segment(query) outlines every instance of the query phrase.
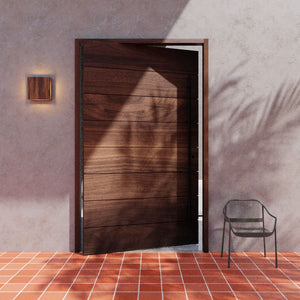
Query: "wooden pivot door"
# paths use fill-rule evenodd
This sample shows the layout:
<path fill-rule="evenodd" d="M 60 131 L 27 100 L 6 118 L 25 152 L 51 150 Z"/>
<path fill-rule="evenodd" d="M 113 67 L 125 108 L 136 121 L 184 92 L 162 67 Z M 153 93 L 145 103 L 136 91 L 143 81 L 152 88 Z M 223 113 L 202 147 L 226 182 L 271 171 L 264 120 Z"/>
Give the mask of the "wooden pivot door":
<path fill-rule="evenodd" d="M 83 207 L 83 254 L 90 254 L 197 243 L 198 237 L 197 209 L 198 205 L 197 187 L 198 183 L 198 69 L 198 52 L 157 47 L 114 41 L 87 40 L 81 43 L 80 53 L 81 145 L 81 192 Z"/>

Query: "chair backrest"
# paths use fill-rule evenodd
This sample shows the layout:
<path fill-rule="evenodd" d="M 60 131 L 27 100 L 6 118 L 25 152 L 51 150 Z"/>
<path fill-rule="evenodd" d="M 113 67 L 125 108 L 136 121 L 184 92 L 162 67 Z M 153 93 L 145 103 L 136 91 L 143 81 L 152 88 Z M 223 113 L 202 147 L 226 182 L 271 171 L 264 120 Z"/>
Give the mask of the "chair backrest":
<path fill-rule="evenodd" d="M 231 222 L 262 222 L 263 220 L 263 204 L 259 201 L 255 199 L 248 199 L 244 200 L 236 199 L 232 199 L 227 202 L 225 206 L 223 211 L 225 216 L 229 218 Z"/>

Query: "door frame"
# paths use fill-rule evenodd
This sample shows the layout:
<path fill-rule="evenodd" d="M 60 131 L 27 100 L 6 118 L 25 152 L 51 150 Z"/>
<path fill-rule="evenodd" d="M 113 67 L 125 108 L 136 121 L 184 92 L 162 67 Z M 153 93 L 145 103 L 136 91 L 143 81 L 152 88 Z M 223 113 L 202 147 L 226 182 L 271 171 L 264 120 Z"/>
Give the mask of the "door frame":
<path fill-rule="evenodd" d="M 208 60 L 209 62 L 208 45 L 208 39 L 75 39 L 75 207 L 74 211 L 75 215 L 75 252 L 80 252 L 81 235 L 80 220 L 81 216 L 80 195 L 80 113 L 80 97 L 81 75 L 81 49 L 85 42 L 93 40 L 102 41 L 109 41 L 127 44 L 169 46 L 167 45 L 178 46 L 198 46 L 202 47 L 202 74 L 203 78 L 202 83 L 202 176 L 203 184 L 202 188 L 203 206 L 203 252 L 209 252 L 209 241 L 208 237 L 209 225 L 209 195 L 208 191 L 209 183 L 209 134 L 208 129 L 209 117 L 208 112 L 209 90 L 209 83 L 208 79 L 209 71 Z"/>

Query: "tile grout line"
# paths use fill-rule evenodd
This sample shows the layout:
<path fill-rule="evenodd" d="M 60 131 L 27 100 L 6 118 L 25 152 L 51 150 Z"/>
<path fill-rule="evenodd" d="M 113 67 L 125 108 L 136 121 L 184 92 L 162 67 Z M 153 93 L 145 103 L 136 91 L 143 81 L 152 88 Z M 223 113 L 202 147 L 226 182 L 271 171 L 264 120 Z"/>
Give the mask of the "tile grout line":
<path fill-rule="evenodd" d="M 193 255 L 199 270 L 202 276 L 206 287 L 211 298 L 212 300 L 213 298 L 213 297 L 206 281 L 205 276 L 204 276 L 202 271 L 199 265 L 197 258 L 195 257 L 195 253 L 193 253 Z"/>
<path fill-rule="evenodd" d="M 48 258 L 46 263 L 44 263 L 43 267 L 33 276 L 32 277 L 29 282 L 26 283 L 26 284 L 20 292 L 19 290 L 19 293 L 13 298 L 16 299 L 24 290 L 33 280 L 34 279 L 35 279 L 37 275 L 40 271 L 40 270 L 44 268 L 48 263 L 49 258 Z M 19 271 L 16 275 L 22 270 L 24 269 L 26 265 L 28 265 L 30 261 L 31 261 L 35 258 L 41 253 L 39 252 L 37 252 L 35 256 L 31 258 L 29 262 L 25 264 L 23 268 L 20 270 Z M 54 253 L 51 258 L 56 254 Z"/>
<path fill-rule="evenodd" d="M 80 268 L 77 274 L 73 280 L 73 281 L 70 285 L 70 286 L 66 292 L 63 298 L 61 299 L 64 300 L 67 295 L 70 291 L 72 287 L 74 284 L 74 283 L 79 276 L 80 273 L 89 257 L 89 255 L 87 255 L 86 259 L 85 259 Z"/>
<path fill-rule="evenodd" d="M 4 286 L 13 278 L 22 270 L 18 270 L 20 271 L 16 272 L 16 274 L 12 275 L 14 276 L 9 275 L 9 279 L 4 283 L 3 282 L 3 286 L 0 288 L 0 292 Z M 17 257 L 23 252 L 20 252 L 17 256 L 13 257 L 11 261 L 9 262 L 4 266 L 0 269 L 1 270 L 5 270 L 2 268 L 4 268 L 10 264 L 15 258 L 19 258 Z M 7 253 L 6 251 L 4 254 Z M 22 268 L 23 269 L 25 266 Z"/>
<path fill-rule="evenodd" d="M 162 300 L 164 300 L 163 285 L 163 279 L 161 265 L 161 261 L 160 252 L 158 252 L 158 260 L 159 266 L 160 276 L 160 280 L 161 292 Z"/>
<path fill-rule="evenodd" d="M 226 277 L 223 273 L 221 268 L 220 268 L 218 263 L 216 261 L 213 255 L 210 253 L 211 256 L 216 265 L 217 265 L 218 269 L 221 273 L 224 279 L 232 292 L 236 300 L 238 300 L 238 297 L 237 297 L 235 292 L 232 288 L 230 284 L 226 278 Z"/>
<path fill-rule="evenodd" d="M 137 300 L 139 300 L 140 296 L 140 289 L 141 277 L 142 263 L 142 253 L 140 253 L 140 263 L 139 274 L 138 289 L 138 293 Z"/>
<path fill-rule="evenodd" d="M 179 270 L 181 278 L 184 288 L 186 299 L 189 299 L 187 293 L 185 284 L 181 269 L 181 268 L 178 257 L 177 252 L 175 252 L 176 257 L 177 259 L 177 263 Z"/>
<path fill-rule="evenodd" d="M 89 300 L 93 292 L 98 279 L 101 273 L 103 266 L 104 266 L 107 255 L 106 253 L 102 263 L 101 267 L 100 267 L 96 278 L 93 285 L 92 289 L 91 289 L 88 297 L 87 300 Z"/>
<path fill-rule="evenodd" d="M 52 280 L 49 282 L 47 286 L 44 290 L 40 296 L 37 300 L 40 300 L 43 295 L 44 295 L 46 291 L 57 277 L 59 273 L 64 267 L 70 259 L 72 257 L 73 253 L 71 253 L 65 262 L 59 270 L 57 271 L 55 276 L 53 276 Z M 52 259 L 54 255 L 58 252 L 54 252 L 56 253 L 50 258 Z M 46 266 L 48 264 L 47 262 Z"/>
<path fill-rule="evenodd" d="M 117 289 L 119 282 L 121 272 L 125 256 L 125 252 L 123 252 L 123 256 L 120 267 L 118 276 L 114 292 L 112 300 L 116 299 L 115 298 L 115 294 L 116 296 Z"/>
<path fill-rule="evenodd" d="M 263 276 L 267 279 L 269 280 L 269 281 L 277 290 L 284 298 L 284 299 L 288 300 L 287 299 L 277 287 L 269 278 L 270 277 L 266 275 L 261 268 L 258 267 L 258 266 L 252 258 L 246 254 L 246 255 L 250 260 L 256 267 L 261 273 L 262 271 Z M 258 293 L 259 296 L 262 300 L 262 298 L 259 292 L 255 289 L 256 293 Z M 281 269 L 280 272 L 282 272 Z M 247 279 L 249 282 L 248 278 Z M 274 267 L 275 269 L 275 266 Z"/>

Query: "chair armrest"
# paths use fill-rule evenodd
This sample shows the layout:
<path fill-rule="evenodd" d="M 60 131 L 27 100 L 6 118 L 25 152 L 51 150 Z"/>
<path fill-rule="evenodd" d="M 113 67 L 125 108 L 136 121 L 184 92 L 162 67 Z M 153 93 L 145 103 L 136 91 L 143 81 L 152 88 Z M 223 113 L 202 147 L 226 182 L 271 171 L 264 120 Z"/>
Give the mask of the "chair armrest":
<path fill-rule="evenodd" d="M 263 205 L 264 210 L 265 210 L 270 217 L 274 220 L 274 224 L 272 232 L 274 232 L 275 228 L 276 230 L 277 221 L 277 217 L 270 213 L 268 209 Z"/>

